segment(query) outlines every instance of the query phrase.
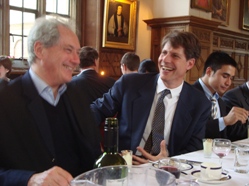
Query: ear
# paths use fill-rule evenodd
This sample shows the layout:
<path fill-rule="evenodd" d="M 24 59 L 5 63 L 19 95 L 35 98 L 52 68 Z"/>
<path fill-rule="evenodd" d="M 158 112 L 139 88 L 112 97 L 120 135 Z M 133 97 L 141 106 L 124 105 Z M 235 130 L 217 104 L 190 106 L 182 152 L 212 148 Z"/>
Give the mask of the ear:
<path fill-rule="evenodd" d="M 192 69 L 195 64 L 195 58 L 192 58 L 188 60 L 187 63 L 187 70 L 188 70 Z"/>
<path fill-rule="evenodd" d="M 211 67 L 207 67 L 206 71 L 206 75 L 211 76 L 212 71 L 213 71 Z"/>
<path fill-rule="evenodd" d="M 123 66 L 124 71 L 127 71 L 127 67 L 124 63 Z"/>
<path fill-rule="evenodd" d="M 43 44 L 42 46 L 41 42 L 37 41 L 36 43 L 35 41 L 34 48 L 34 53 L 35 53 L 37 58 L 41 59 L 43 55 Z"/>

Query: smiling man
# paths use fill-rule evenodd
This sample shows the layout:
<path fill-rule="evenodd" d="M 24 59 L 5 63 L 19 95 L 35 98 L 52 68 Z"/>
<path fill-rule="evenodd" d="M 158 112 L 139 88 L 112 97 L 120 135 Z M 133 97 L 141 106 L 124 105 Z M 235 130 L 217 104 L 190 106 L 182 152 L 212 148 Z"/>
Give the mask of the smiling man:
<path fill-rule="evenodd" d="M 43 17 L 37 19 L 28 36 L 28 48 L 30 69 L 22 76 L 10 82 L 4 89 L 0 91 L 0 116 L 1 120 L 0 129 L 0 186 L 17 185 L 25 185 L 30 186 L 49 185 L 68 186 L 73 177 L 78 175 L 93 168 L 93 164 L 95 160 L 101 153 L 99 144 L 100 135 L 96 126 L 94 126 L 94 120 L 84 95 L 84 92 L 80 92 L 80 95 L 65 84 L 71 80 L 73 71 L 79 63 L 79 54 L 80 46 L 79 41 L 71 26 L 67 23 L 63 22 L 60 18 L 53 18 L 47 19 Z"/>
<path fill-rule="evenodd" d="M 237 64 L 235 60 L 226 53 L 220 51 L 216 51 L 211 53 L 207 59 L 204 65 L 203 76 L 195 82 L 193 86 L 202 91 L 206 96 L 213 104 L 213 114 L 211 113 L 210 117 L 206 125 L 206 131 L 205 138 L 227 138 L 226 130 L 226 126 L 234 125 L 237 121 L 241 121 L 242 123 L 246 123 L 248 116 L 249 112 L 242 108 L 237 107 L 233 107 L 229 113 L 227 114 L 225 102 L 220 98 L 229 88 L 234 78 Z"/>
<path fill-rule="evenodd" d="M 162 50 L 158 60 L 159 74 L 150 73 L 140 74 L 130 74 L 124 75 L 118 80 L 107 94 L 102 98 L 97 100 L 91 105 L 97 121 L 99 123 L 107 117 L 112 116 L 118 113 L 119 125 L 119 150 L 130 149 L 137 155 L 142 155 L 145 159 L 139 158 L 138 156 L 134 157 L 134 163 L 138 164 L 147 162 L 147 159 L 154 160 L 169 156 L 172 156 L 202 149 L 202 139 L 205 135 L 205 125 L 210 114 L 211 104 L 203 94 L 184 81 L 185 76 L 187 71 L 191 69 L 200 55 L 201 48 L 198 40 L 195 35 L 189 32 L 184 32 L 174 31 L 165 36 L 162 41 Z M 157 102 L 164 106 L 164 111 L 160 117 L 154 117 L 156 108 Z M 155 118 L 159 119 L 162 124 L 161 129 L 155 132 L 158 127 L 153 125 Z M 166 89 L 168 94 L 163 98 L 158 99 Z M 150 149 L 146 144 L 153 139 Z M 146 151 L 143 149 L 146 145 Z"/>

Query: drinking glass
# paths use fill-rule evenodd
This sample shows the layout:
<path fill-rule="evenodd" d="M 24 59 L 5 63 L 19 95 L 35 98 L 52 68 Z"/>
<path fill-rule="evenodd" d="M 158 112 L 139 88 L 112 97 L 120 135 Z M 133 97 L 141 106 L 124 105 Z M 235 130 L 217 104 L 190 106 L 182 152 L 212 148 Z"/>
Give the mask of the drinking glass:
<path fill-rule="evenodd" d="M 231 141 L 227 139 L 217 138 L 216 137 L 213 141 L 212 145 L 213 151 L 219 158 L 220 164 L 222 168 L 222 158 L 226 156 L 227 156 L 231 149 Z"/>
<path fill-rule="evenodd" d="M 177 159 L 173 159 L 175 160 L 168 158 L 164 159 L 162 159 L 158 162 L 159 164 L 158 163 L 158 168 L 166 171 L 169 172 L 175 176 L 175 178 L 179 179 L 181 170 L 180 171 L 181 167 L 181 162 Z"/>

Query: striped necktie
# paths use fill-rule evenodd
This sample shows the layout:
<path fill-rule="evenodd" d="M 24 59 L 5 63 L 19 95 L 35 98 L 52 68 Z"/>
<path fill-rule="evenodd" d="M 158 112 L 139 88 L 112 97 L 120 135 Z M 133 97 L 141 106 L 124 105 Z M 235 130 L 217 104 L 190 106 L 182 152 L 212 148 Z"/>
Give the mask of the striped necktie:
<path fill-rule="evenodd" d="M 217 102 L 216 104 L 217 101 L 215 97 L 212 97 L 211 100 L 212 104 L 211 111 L 211 117 L 214 119 L 216 119 L 217 113 Z"/>

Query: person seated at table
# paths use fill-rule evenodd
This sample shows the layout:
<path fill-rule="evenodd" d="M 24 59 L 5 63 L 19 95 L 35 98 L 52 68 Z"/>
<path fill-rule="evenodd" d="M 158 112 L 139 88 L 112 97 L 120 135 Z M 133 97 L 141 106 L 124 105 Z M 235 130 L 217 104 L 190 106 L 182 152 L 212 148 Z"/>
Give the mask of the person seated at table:
<path fill-rule="evenodd" d="M 55 185 L 66 186 L 70 185 L 70 181 L 76 176 L 93 168 L 94 163 L 101 153 L 100 144 L 100 134 L 97 128 L 84 92 L 77 93 L 74 89 L 67 87 L 66 83 L 71 80 L 73 72 L 79 64 L 79 58 L 78 53 L 80 49 L 79 41 L 77 36 L 74 32 L 74 27 L 67 22 L 64 22 L 62 18 L 48 18 L 42 17 L 37 19 L 28 36 L 28 49 L 30 69 L 23 75 L 10 82 L 5 88 L 0 91 L 0 116 L 1 120 L 0 129 L 0 186 L 19 185 L 24 185 L 28 186 L 39 185 Z"/>
<path fill-rule="evenodd" d="M 2 79 L 8 82 L 11 80 L 8 78 L 11 72 L 12 68 L 12 63 L 10 59 L 8 57 L 4 56 L 0 56 L 0 79 Z"/>
<path fill-rule="evenodd" d="M 156 65 L 155 62 L 150 59 L 144 59 L 140 64 L 138 70 L 139 73 L 158 73 L 158 70 Z"/>
<path fill-rule="evenodd" d="M 120 60 L 122 74 L 138 73 L 136 72 L 138 72 L 138 68 L 140 63 L 140 59 L 139 56 L 132 52 L 129 52 L 125 53 L 121 59 L 121 62 Z"/>
<path fill-rule="evenodd" d="M 205 96 L 209 99 L 212 104 L 211 114 L 207 123 L 206 126 L 205 138 L 227 138 L 226 129 L 227 126 L 234 125 L 238 121 L 245 123 L 247 119 L 249 112 L 242 108 L 237 107 L 233 107 L 228 114 L 226 110 L 226 105 L 220 96 L 224 94 L 224 93 L 230 86 L 234 78 L 237 64 L 235 60 L 226 53 L 221 51 L 215 51 L 209 55 L 205 62 L 203 72 L 203 76 L 196 81 L 193 85 L 195 87 L 205 94 Z"/>
<path fill-rule="evenodd" d="M 240 107 L 246 109 L 248 112 L 249 110 L 249 101 L 248 103 L 249 97 L 249 81 L 248 81 L 243 84 L 228 91 L 224 94 L 222 98 L 226 105 L 229 112 L 233 107 Z M 235 141 L 247 138 L 248 136 L 248 124 L 249 126 L 248 119 L 246 123 L 241 123 L 243 122 L 239 121 L 235 124 L 232 126 L 227 127 L 227 134 L 228 138 L 232 141 Z"/>
<path fill-rule="evenodd" d="M 119 121 L 119 150 L 128 149 L 133 150 L 134 154 L 139 155 L 134 157 L 134 164 L 144 163 L 149 161 L 146 159 L 156 160 L 164 157 L 177 155 L 202 149 L 202 140 L 205 136 L 205 125 L 210 114 L 211 104 L 206 96 L 186 82 L 184 80 L 187 71 L 191 69 L 200 55 L 201 50 L 200 43 L 196 36 L 192 33 L 188 32 L 173 31 L 166 35 L 162 40 L 162 49 L 158 61 L 159 73 L 136 73 L 124 75 L 118 79 L 108 93 L 91 104 L 97 123 L 100 124 L 105 118 L 116 114 Z M 145 159 L 139 157 L 141 154 Z"/>

